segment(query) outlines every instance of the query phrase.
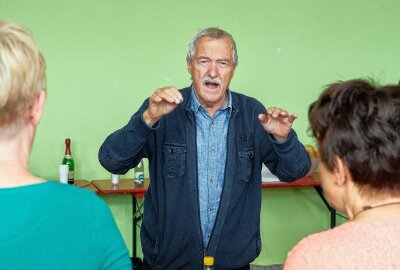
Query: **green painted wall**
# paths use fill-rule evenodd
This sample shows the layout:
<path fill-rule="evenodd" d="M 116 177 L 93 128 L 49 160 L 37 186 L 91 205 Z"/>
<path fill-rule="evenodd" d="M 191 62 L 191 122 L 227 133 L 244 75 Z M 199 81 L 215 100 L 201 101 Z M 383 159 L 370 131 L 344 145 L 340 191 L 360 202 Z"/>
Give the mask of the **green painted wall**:
<path fill-rule="evenodd" d="M 110 176 L 97 162 L 97 151 L 106 135 L 125 124 L 143 101 L 157 88 L 166 85 L 174 85 L 180 88 L 191 84 L 186 68 L 185 58 L 188 42 L 196 31 L 206 26 L 218 26 L 232 33 L 238 43 L 239 65 L 230 88 L 258 98 L 267 106 L 280 106 L 300 115 L 294 126 L 303 144 L 314 142 L 307 134 L 307 110 L 309 103 L 317 97 L 323 86 L 336 80 L 370 76 L 382 83 L 397 83 L 400 78 L 400 21 L 398 0 L 300 0 L 296 1 L 280 0 L 220 0 L 189 1 L 83 0 L 54 1 L 48 0 L 0 0 L 0 17 L 28 26 L 31 30 L 47 60 L 48 96 L 43 119 L 38 129 L 31 160 L 31 171 L 45 178 L 57 179 L 57 168 L 64 154 L 64 138 L 72 137 L 72 151 L 76 164 L 76 176 L 80 179 L 104 179 Z M 255 263 L 265 265 L 283 262 L 289 249 L 304 236 L 329 228 L 329 213 L 312 188 L 297 189 L 272 189 L 263 191 L 262 226 L 263 251 Z M 104 196 L 111 208 L 129 248 L 131 244 L 130 196 Z M 126 177 L 132 177 L 131 171 Z"/>

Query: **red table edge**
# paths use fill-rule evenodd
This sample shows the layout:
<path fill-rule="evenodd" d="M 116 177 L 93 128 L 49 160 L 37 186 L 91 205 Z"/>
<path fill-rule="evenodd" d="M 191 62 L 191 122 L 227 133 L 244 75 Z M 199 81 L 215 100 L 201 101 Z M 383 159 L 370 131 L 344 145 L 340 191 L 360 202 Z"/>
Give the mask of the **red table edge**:
<path fill-rule="evenodd" d="M 311 174 L 313 175 L 303 177 L 292 182 L 262 182 L 262 187 L 265 188 L 270 188 L 289 187 L 302 187 L 306 186 L 311 187 L 320 186 L 321 184 L 320 178 L 320 174 L 318 173 Z"/>
<path fill-rule="evenodd" d="M 85 188 L 91 190 L 96 193 L 100 192 L 99 191 L 98 188 L 89 181 L 84 179 L 78 179 L 80 180 L 75 180 L 75 183 L 72 185 L 79 188 Z"/>
<path fill-rule="evenodd" d="M 128 189 L 118 189 L 118 185 L 114 187 L 117 189 L 103 189 L 101 184 L 100 186 L 100 182 L 106 182 L 108 183 L 112 181 L 110 180 L 92 180 L 91 183 L 98 189 L 100 194 L 129 194 L 133 195 L 137 199 L 142 199 L 147 191 L 147 189 L 145 186 L 141 187 L 137 187 Z M 133 181 L 132 179 L 123 179 L 122 181 L 126 180 Z"/>
<path fill-rule="evenodd" d="M 313 174 L 296 180 L 292 182 L 281 182 L 283 181 L 276 182 L 262 182 L 262 188 L 269 188 L 292 187 L 315 187 L 321 185 L 320 176 L 318 172 Z M 142 199 L 147 191 L 147 185 L 142 187 L 138 187 L 127 189 L 118 189 L 118 185 L 115 190 L 109 189 L 103 189 L 99 182 L 107 181 L 108 184 L 111 180 L 92 180 L 90 183 L 96 187 L 99 193 L 104 194 L 131 194 L 138 199 Z M 128 180 L 132 182 L 132 179 L 125 179 L 120 181 Z M 146 179 L 148 184 L 149 179 Z"/>

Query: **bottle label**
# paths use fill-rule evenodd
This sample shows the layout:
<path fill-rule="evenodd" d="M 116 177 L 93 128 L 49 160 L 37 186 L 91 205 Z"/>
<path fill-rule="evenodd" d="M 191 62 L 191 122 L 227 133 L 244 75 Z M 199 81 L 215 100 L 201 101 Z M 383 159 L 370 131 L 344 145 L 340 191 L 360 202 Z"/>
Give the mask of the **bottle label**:
<path fill-rule="evenodd" d="M 69 171 L 68 174 L 68 179 L 70 180 L 74 180 L 74 171 Z"/>
<path fill-rule="evenodd" d="M 144 181 L 144 172 L 136 172 L 135 175 L 135 180 L 134 180 L 136 185 L 143 185 Z"/>

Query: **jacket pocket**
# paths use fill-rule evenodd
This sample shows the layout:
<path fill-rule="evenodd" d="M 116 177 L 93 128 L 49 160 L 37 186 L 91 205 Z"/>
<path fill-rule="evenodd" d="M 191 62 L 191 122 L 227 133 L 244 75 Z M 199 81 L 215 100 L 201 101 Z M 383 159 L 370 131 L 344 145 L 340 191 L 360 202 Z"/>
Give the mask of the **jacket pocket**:
<path fill-rule="evenodd" d="M 239 150 L 238 153 L 238 171 L 239 179 L 240 179 L 247 182 L 251 179 L 252 175 L 254 156 L 254 148 L 244 148 L 246 149 Z"/>
<path fill-rule="evenodd" d="M 164 144 L 163 147 L 163 161 L 164 159 L 163 166 L 164 164 L 163 171 L 163 176 L 166 177 L 171 178 L 184 175 L 185 171 L 186 153 L 187 149 L 186 145 L 176 144 Z"/>

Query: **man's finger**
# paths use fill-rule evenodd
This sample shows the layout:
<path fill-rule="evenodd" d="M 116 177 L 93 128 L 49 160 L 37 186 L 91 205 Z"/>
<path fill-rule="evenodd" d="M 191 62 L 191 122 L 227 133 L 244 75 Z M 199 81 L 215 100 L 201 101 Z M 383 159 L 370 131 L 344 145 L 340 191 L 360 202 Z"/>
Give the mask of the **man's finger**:
<path fill-rule="evenodd" d="M 171 87 L 164 89 L 163 92 L 174 100 L 170 102 L 175 102 L 177 104 L 181 103 L 183 100 L 183 98 L 180 92 L 174 87 Z"/>
<path fill-rule="evenodd" d="M 157 103 L 158 103 L 162 101 L 162 99 L 156 92 L 154 99 L 153 100 Z"/>
<path fill-rule="evenodd" d="M 299 117 L 295 114 L 291 114 L 288 118 L 289 122 L 292 123 Z"/>
<path fill-rule="evenodd" d="M 155 95 L 154 101 L 159 102 L 161 102 L 163 100 L 169 103 L 175 103 L 175 99 L 169 95 L 164 91 L 160 90 L 158 90 L 154 93 Z"/>
<path fill-rule="evenodd" d="M 268 114 L 259 114 L 258 116 L 258 120 L 259 119 L 261 123 L 266 123 L 268 120 Z"/>
<path fill-rule="evenodd" d="M 284 110 L 281 109 L 280 116 L 287 116 L 288 114 L 288 112 Z"/>

